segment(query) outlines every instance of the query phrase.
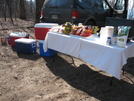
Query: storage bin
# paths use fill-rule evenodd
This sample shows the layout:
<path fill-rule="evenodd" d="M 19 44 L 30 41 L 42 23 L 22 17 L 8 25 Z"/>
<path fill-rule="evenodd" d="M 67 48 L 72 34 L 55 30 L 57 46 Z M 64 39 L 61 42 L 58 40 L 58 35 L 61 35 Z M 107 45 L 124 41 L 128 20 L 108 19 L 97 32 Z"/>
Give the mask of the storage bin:
<path fill-rule="evenodd" d="M 55 27 L 59 25 L 56 23 L 38 23 L 34 25 L 34 28 L 35 38 L 39 40 L 44 40 L 47 33 L 52 27 Z"/>
<path fill-rule="evenodd" d="M 45 40 L 38 40 L 39 42 L 39 52 L 40 56 L 41 56 L 51 57 L 57 54 L 57 51 L 50 49 L 49 49 L 45 52 L 44 53 L 43 46 L 43 41 Z"/>
<path fill-rule="evenodd" d="M 15 46 L 15 42 L 13 42 L 17 39 L 24 38 L 29 38 L 29 34 L 28 34 L 24 32 L 14 32 L 10 33 L 9 37 L 9 41 L 8 39 L 10 45 L 13 46 Z"/>
<path fill-rule="evenodd" d="M 20 38 L 21 39 L 16 39 L 15 42 L 15 48 L 17 52 L 19 52 L 24 53 L 31 54 L 36 52 L 36 40 L 32 39 Z"/>

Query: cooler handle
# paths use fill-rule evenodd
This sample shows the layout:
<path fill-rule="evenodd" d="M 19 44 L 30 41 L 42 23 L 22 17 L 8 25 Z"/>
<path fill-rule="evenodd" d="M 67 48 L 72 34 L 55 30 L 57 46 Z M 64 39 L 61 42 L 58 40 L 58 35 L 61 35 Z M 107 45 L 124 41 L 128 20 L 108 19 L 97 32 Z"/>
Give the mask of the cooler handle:
<path fill-rule="evenodd" d="M 32 48 L 35 48 L 36 47 L 36 43 L 32 43 L 34 44 L 31 44 Z"/>

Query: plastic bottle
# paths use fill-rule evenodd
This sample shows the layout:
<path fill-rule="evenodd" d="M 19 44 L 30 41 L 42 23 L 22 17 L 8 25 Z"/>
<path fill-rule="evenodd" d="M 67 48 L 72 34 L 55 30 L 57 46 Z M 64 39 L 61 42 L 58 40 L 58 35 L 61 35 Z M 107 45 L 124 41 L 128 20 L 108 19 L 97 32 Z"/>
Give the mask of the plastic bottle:
<path fill-rule="evenodd" d="M 107 37 L 107 39 L 106 44 L 109 45 L 111 44 L 111 37 Z"/>
<path fill-rule="evenodd" d="M 113 35 L 113 37 L 111 39 L 111 45 L 115 46 L 117 43 L 117 35 Z"/>

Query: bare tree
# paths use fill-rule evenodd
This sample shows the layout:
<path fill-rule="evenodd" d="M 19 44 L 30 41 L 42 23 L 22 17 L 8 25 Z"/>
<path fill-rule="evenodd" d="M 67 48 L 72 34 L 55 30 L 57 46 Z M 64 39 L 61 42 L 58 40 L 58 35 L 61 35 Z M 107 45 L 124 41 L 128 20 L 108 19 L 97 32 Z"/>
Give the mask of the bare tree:
<path fill-rule="evenodd" d="M 123 2 L 123 0 L 105 0 L 108 5 L 109 5 L 111 12 L 111 16 L 113 16 L 113 11 L 116 9 L 116 5 L 118 2 L 122 2 L 121 4 L 123 4 Z M 127 18 L 128 4 L 128 0 L 125 0 L 124 3 L 124 5 L 120 5 L 123 6 L 124 6 L 123 15 L 122 13 L 122 18 Z"/>
<path fill-rule="evenodd" d="M 7 6 L 8 8 L 9 14 L 12 24 L 14 25 L 13 19 L 12 16 L 12 12 L 11 1 L 9 0 L 5 0 L 4 3 L 4 8 L 3 12 L 5 20 L 6 22 L 7 13 L 6 15 L 7 11 Z"/>
<path fill-rule="evenodd" d="M 129 19 L 134 20 L 134 1 L 133 0 L 129 0 L 129 3 L 128 6 L 129 4 L 128 9 L 127 19 Z"/>
<path fill-rule="evenodd" d="M 126 19 L 127 18 L 128 6 L 128 0 L 125 0 L 124 7 L 123 16 L 122 17 Z"/>
<path fill-rule="evenodd" d="M 18 18 L 22 19 L 26 19 L 26 11 L 25 4 L 25 0 L 20 0 L 20 17 Z"/>
<path fill-rule="evenodd" d="M 43 4 L 45 0 L 36 0 L 36 10 L 35 19 L 35 23 L 41 22 L 40 21 L 40 12 Z"/>
<path fill-rule="evenodd" d="M 16 20 L 18 12 L 18 5 L 17 1 L 19 0 L 15 0 L 14 2 L 15 4 L 15 8 L 14 12 L 15 16 L 15 20 Z"/>
<path fill-rule="evenodd" d="M 6 21 L 6 17 L 7 5 L 6 1 L 4 1 L 4 8 L 3 12 L 5 21 Z"/>

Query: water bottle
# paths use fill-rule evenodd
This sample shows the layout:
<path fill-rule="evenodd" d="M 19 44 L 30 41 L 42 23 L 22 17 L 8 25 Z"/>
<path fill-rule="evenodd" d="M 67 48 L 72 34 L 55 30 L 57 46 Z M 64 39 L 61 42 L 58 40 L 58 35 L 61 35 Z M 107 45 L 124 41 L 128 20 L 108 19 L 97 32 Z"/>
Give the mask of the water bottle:
<path fill-rule="evenodd" d="M 111 37 L 107 37 L 107 39 L 106 44 L 109 45 L 111 44 Z"/>

